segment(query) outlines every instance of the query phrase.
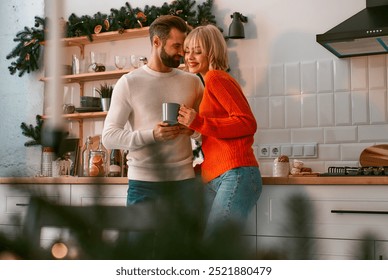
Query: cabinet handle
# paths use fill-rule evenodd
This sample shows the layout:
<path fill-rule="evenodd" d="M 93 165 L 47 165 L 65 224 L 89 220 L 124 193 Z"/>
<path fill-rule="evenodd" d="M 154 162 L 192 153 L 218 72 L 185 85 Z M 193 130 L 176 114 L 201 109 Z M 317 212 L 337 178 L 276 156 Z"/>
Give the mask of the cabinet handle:
<path fill-rule="evenodd" d="M 331 213 L 348 214 L 388 214 L 388 211 L 370 211 L 352 210 L 331 210 Z"/>
<path fill-rule="evenodd" d="M 16 206 L 21 206 L 26 207 L 24 206 L 29 206 L 28 202 L 27 204 L 25 203 L 16 203 Z"/>

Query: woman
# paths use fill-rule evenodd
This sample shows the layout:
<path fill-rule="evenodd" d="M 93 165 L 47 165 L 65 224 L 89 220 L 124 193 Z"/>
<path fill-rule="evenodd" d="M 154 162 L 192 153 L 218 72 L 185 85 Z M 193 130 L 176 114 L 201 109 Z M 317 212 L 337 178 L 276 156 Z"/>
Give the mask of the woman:
<path fill-rule="evenodd" d="M 201 75 L 205 84 L 204 92 L 198 113 L 193 109 L 181 104 L 178 122 L 202 134 L 202 148 L 204 156 L 204 161 L 202 165 L 202 179 L 206 184 L 207 190 L 211 197 L 212 203 L 206 227 L 205 236 L 212 234 L 217 228 L 225 225 L 230 222 L 241 224 L 245 222 L 260 196 L 262 188 L 262 182 L 257 160 L 254 155 L 252 147 L 257 126 L 254 116 L 239 84 L 226 72 L 228 68 L 227 48 L 224 38 L 218 28 L 212 25 L 198 27 L 191 31 L 184 42 L 185 63 L 189 71 Z"/>

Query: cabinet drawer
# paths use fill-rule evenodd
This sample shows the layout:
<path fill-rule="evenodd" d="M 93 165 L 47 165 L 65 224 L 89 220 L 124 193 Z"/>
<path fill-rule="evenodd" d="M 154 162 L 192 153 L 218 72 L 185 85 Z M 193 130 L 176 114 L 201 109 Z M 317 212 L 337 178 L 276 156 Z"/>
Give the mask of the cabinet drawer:
<path fill-rule="evenodd" d="M 387 260 L 388 258 L 388 241 L 376 241 L 375 244 L 375 259 L 380 260 Z"/>
<path fill-rule="evenodd" d="M 128 186 L 126 185 L 102 185 L 98 186 L 92 185 L 71 185 L 71 205 L 78 206 L 85 206 L 98 204 L 99 205 L 124 206 L 126 205 L 127 191 Z"/>
<path fill-rule="evenodd" d="M 34 186 L 22 185 L 14 186 L 16 185 L 2 185 L 0 189 L 0 224 L 11 225 L 21 225 L 25 214 L 28 209 L 30 198 L 32 194 L 41 196 L 46 198 L 53 202 L 67 204 L 69 204 L 70 198 L 70 190 L 69 186 L 63 185 L 38 185 Z"/>
<path fill-rule="evenodd" d="M 258 235 L 283 236 L 288 237 L 295 236 L 295 232 L 289 230 L 292 218 L 290 204 L 290 198 L 296 195 L 302 195 L 307 201 L 310 209 L 305 210 L 305 213 L 311 213 L 311 220 L 309 225 L 311 230 L 308 234 L 309 237 L 346 239 L 361 239 L 368 233 L 372 234 L 378 239 L 388 239 L 388 197 L 376 194 L 374 197 L 366 197 L 367 189 L 358 193 L 353 191 L 351 187 L 345 187 L 336 189 L 330 188 L 325 192 L 321 192 L 322 188 L 311 186 L 299 186 L 297 187 L 284 187 L 282 192 L 274 192 L 269 188 L 264 192 L 258 203 L 258 224 L 257 222 Z"/>
<path fill-rule="evenodd" d="M 263 257 L 286 259 L 303 259 L 326 260 L 352 260 L 359 259 L 362 255 L 363 241 L 357 240 L 326 239 L 312 238 L 303 239 L 304 246 L 307 242 L 310 247 L 310 254 L 306 254 L 306 247 L 300 248 L 294 244 L 298 244 L 300 239 L 284 237 L 266 237 L 258 236 L 257 241 L 257 254 L 258 258 Z M 371 243 L 368 249 L 373 251 L 374 249 Z"/>
<path fill-rule="evenodd" d="M 126 204 L 126 197 L 96 197 L 84 195 L 77 198 L 79 199 L 81 207 L 82 206 L 98 205 L 113 206 L 125 206 Z"/>
<path fill-rule="evenodd" d="M 6 205 L 5 214 L 9 214 L 22 213 L 27 210 L 29 204 L 30 198 L 30 196 L 7 196 L 6 199 Z"/>
<path fill-rule="evenodd" d="M 345 200 L 329 201 L 316 200 L 312 201 L 314 214 L 314 224 L 316 236 L 346 238 L 362 238 L 367 234 L 375 235 L 376 239 L 388 239 L 388 201 L 343 201 Z"/>

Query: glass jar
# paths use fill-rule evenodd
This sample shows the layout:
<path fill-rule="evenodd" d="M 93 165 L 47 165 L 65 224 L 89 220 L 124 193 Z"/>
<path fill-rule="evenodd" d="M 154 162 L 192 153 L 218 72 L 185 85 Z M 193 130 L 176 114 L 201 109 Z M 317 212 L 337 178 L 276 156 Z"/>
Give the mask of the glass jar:
<path fill-rule="evenodd" d="M 89 162 L 89 176 L 96 177 L 104 177 L 106 174 L 106 155 L 104 151 L 96 150 L 98 151 L 90 151 Z"/>
<path fill-rule="evenodd" d="M 290 172 L 290 166 L 289 162 L 274 162 L 273 167 L 273 177 L 288 177 Z"/>

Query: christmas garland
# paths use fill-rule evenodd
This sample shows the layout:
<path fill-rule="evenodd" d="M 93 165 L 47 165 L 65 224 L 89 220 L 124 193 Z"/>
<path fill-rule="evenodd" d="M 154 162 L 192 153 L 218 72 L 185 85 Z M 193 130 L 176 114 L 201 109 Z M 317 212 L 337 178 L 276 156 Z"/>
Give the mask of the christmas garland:
<path fill-rule="evenodd" d="M 63 25 L 65 37 L 73 37 L 86 36 L 92 41 L 92 35 L 104 32 L 115 31 L 123 32 L 126 29 L 139 28 L 149 26 L 157 17 L 168 14 L 178 16 L 184 19 L 188 25 L 194 27 L 211 23 L 216 24 L 215 16 L 211 12 L 213 4 L 213 0 L 207 0 L 203 3 L 196 6 L 197 10 L 195 10 L 195 0 L 176 0 L 169 4 L 165 3 L 160 7 L 146 5 L 143 9 L 137 8 L 133 8 L 127 1 L 124 6 L 119 9 L 112 8 L 109 15 L 99 12 L 92 16 L 84 15 L 80 17 L 75 14 L 71 14 L 66 22 L 63 20 L 57 24 Z M 11 75 L 14 75 L 17 71 L 19 77 L 31 72 L 39 69 L 39 64 L 42 44 L 45 38 L 45 27 L 48 19 L 35 16 L 35 26 L 31 28 L 25 26 L 24 30 L 17 33 L 14 42 L 18 42 L 17 46 L 5 57 L 8 59 L 16 58 L 8 68 Z"/>

